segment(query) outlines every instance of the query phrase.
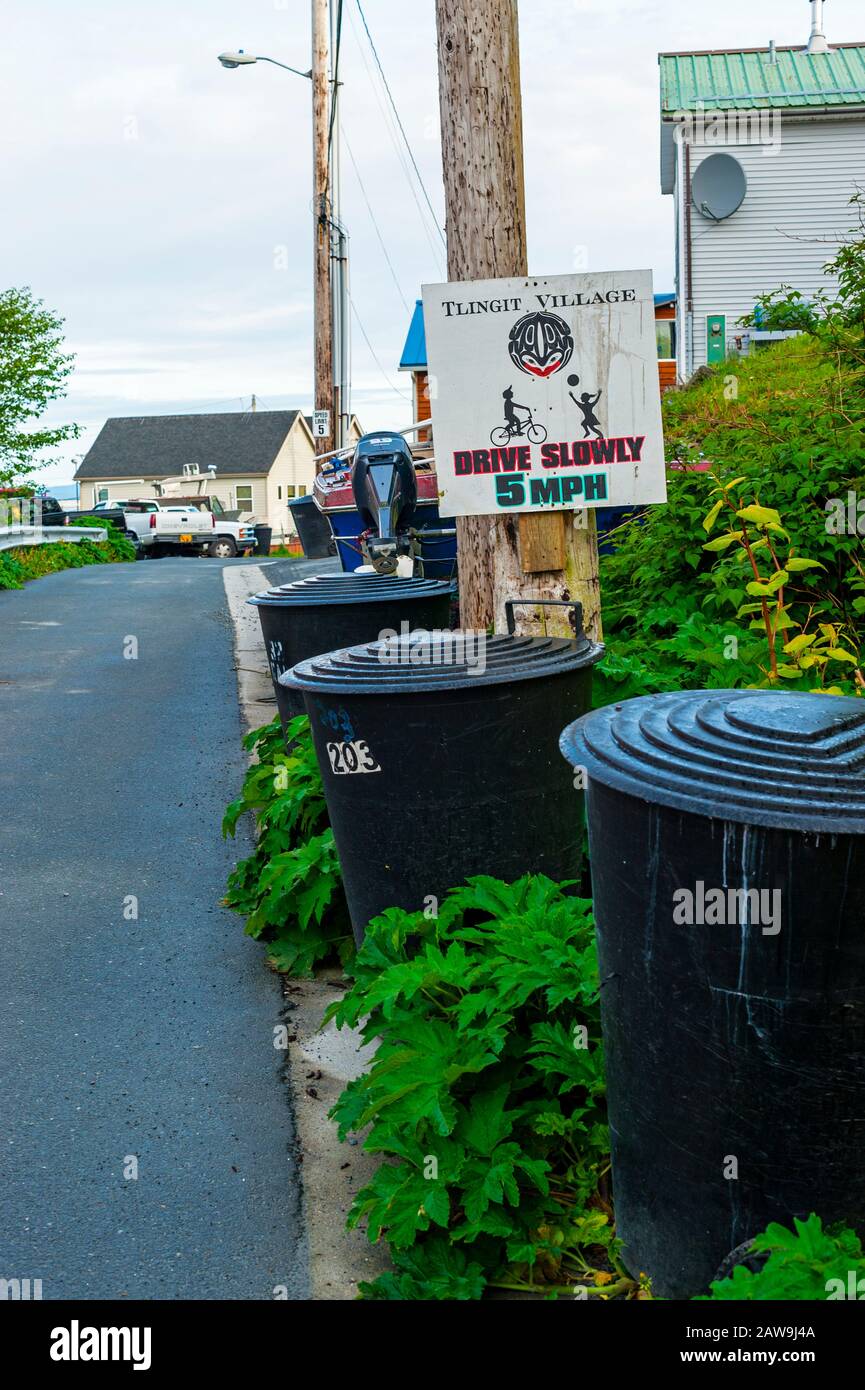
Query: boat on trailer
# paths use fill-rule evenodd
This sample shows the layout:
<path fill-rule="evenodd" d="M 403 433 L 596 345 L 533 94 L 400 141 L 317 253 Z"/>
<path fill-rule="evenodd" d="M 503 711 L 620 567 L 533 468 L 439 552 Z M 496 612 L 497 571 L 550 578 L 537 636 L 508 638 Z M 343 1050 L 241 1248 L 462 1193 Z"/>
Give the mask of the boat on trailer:
<path fill-rule="evenodd" d="M 343 572 L 353 572 L 366 566 L 380 573 L 398 572 L 433 579 L 449 579 L 456 574 L 456 529 L 453 520 L 440 518 L 437 475 L 433 458 L 423 455 L 415 456 L 401 433 L 378 431 L 363 436 L 349 457 L 338 457 L 326 462 L 314 481 L 313 498 L 318 511 L 329 521 Z"/>

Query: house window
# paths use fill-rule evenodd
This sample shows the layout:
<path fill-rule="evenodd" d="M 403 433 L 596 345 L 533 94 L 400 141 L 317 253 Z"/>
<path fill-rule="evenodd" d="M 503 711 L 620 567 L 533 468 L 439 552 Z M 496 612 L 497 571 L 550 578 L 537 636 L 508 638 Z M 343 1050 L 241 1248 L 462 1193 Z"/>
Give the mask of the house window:
<path fill-rule="evenodd" d="M 279 501 L 283 500 L 283 489 L 281 485 L 277 487 L 277 497 Z"/>
<path fill-rule="evenodd" d="M 237 510 L 248 511 L 252 511 L 253 499 L 253 492 L 252 485 L 237 485 L 235 492 Z"/>
<path fill-rule="evenodd" d="M 106 487 L 101 487 L 96 489 L 95 502 L 104 502 L 109 500 L 109 489 Z"/>
<path fill-rule="evenodd" d="M 307 489 L 305 485 L 299 485 L 299 495 L 304 497 L 307 493 Z"/>
<path fill-rule="evenodd" d="M 658 358 L 664 360 L 669 360 L 676 357 L 676 345 L 675 324 L 674 320 L 655 320 L 657 350 Z"/>
<path fill-rule="evenodd" d="M 286 494 L 288 498 L 295 498 L 296 494 L 296 489 L 294 485 L 288 485 L 286 488 Z M 281 488 L 280 490 L 280 496 L 281 494 Z"/>

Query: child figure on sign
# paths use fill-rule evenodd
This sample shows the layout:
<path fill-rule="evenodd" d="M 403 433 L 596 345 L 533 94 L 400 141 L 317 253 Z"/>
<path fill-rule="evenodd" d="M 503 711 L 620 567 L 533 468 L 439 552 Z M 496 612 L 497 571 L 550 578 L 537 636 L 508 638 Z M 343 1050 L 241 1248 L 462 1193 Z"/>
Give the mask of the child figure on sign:
<path fill-rule="evenodd" d="M 603 391 L 599 390 L 593 396 L 584 391 L 579 398 L 575 396 L 573 391 L 568 391 L 571 399 L 583 415 L 583 437 L 588 439 L 593 432 L 598 439 L 605 438 L 604 432 L 595 414 L 595 408 L 601 397 Z M 571 386 L 579 385 L 579 377 L 571 376 L 568 380 Z"/>

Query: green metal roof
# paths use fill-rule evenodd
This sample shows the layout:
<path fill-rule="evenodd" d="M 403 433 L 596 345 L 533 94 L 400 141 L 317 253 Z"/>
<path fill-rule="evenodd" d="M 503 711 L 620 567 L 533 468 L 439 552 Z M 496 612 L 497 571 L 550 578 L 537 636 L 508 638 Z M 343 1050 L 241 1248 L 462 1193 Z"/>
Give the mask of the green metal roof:
<path fill-rule="evenodd" d="M 659 54 L 662 118 L 680 111 L 695 110 L 700 104 L 711 109 L 750 108 L 817 109 L 865 105 L 865 44 L 846 44 L 833 47 L 829 53 L 811 55 L 802 48 L 777 48 L 775 64 L 771 62 L 768 48 L 722 52 L 666 53 Z"/>

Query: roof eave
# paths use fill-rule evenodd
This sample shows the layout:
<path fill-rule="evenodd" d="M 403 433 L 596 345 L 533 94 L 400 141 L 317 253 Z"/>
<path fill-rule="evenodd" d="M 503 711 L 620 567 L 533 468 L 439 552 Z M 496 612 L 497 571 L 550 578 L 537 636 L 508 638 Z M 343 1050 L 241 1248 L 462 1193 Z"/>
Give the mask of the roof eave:
<path fill-rule="evenodd" d="M 770 50 L 765 47 L 759 46 L 747 48 L 739 47 L 731 49 L 704 50 L 663 51 L 658 53 L 658 61 L 665 58 L 727 56 L 733 56 L 739 54 L 764 54 L 768 57 Z M 848 41 L 840 43 L 831 43 L 830 52 L 838 49 L 857 48 L 865 48 L 865 41 Z M 797 52 L 806 53 L 807 49 L 802 45 L 776 45 L 776 52 Z"/>
<path fill-rule="evenodd" d="M 714 104 L 711 97 L 702 102 L 702 108 L 706 116 L 727 111 L 768 111 L 777 112 L 790 119 L 830 116 L 843 117 L 853 117 L 865 114 L 865 95 L 860 103 L 836 103 L 825 105 L 814 104 L 798 107 L 777 105 L 748 105 L 745 99 L 723 98 L 728 104 Z M 661 127 L 675 124 L 682 113 L 689 114 L 700 109 L 700 106 L 673 109 L 661 108 Z"/>

